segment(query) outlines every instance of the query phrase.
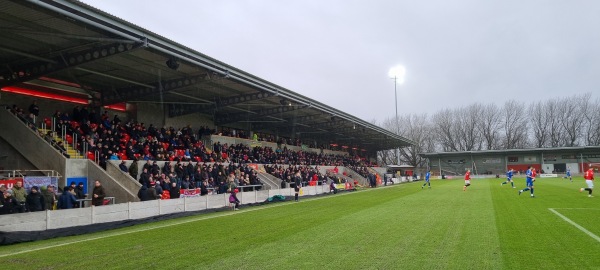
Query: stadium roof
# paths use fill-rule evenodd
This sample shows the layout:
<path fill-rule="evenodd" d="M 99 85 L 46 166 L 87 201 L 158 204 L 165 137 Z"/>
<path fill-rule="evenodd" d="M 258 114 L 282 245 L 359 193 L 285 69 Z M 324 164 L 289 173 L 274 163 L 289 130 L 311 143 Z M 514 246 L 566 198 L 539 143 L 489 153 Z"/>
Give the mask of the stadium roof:
<path fill-rule="evenodd" d="M 0 62 L 7 64 L 0 66 L 0 85 L 4 90 L 18 87 L 88 99 L 92 106 L 103 106 L 121 103 L 164 103 L 170 117 L 192 114 L 206 115 L 214 120 L 215 125 L 245 128 L 260 132 L 272 132 L 287 136 L 298 133 L 302 139 L 314 139 L 321 143 L 333 143 L 364 149 L 369 152 L 406 146 L 413 144 L 410 140 L 344 112 L 233 67 L 175 42 L 83 3 L 77 1 L 55 0 L 36 1 L 0 0 Z"/>
<path fill-rule="evenodd" d="M 525 154 L 536 153 L 559 152 L 567 152 L 571 151 L 582 152 L 600 152 L 600 146 L 583 146 L 581 147 L 567 147 L 545 148 L 534 148 L 516 149 L 494 150 L 467 151 L 453 152 L 446 152 L 424 153 L 420 153 L 421 156 L 427 158 L 432 158 L 446 156 L 469 155 L 479 155 L 502 154 Z"/>

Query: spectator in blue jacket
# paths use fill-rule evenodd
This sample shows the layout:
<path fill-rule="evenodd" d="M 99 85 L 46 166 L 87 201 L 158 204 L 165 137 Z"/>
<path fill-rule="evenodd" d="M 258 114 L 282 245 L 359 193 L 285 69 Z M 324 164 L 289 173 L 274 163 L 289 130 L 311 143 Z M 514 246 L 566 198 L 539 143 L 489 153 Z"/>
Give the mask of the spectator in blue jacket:
<path fill-rule="evenodd" d="M 57 208 L 60 209 L 69 209 L 74 208 L 75 204 L 77 203 L 76 199 L 74 195 L 74 188 L 71 186 L 67 186 L 59 198 Z"/>

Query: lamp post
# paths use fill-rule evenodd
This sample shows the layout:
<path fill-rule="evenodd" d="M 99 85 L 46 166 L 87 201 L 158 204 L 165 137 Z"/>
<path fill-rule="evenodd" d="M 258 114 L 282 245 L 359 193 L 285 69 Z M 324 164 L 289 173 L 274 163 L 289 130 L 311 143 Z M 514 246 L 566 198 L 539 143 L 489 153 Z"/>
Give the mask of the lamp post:
<path fill-rule="evenodd" d="M 406 71 L 405 67 L 401 65 L 400 65 L 390 69 L 388 74 L 390 78 L 394 79 L 395 102 L 395 113 L 397 129 L 397 133 L 399 136 L 399 123 L 397 105 L 397 85 L 399 84 L 403 84 Z M 396 148 L 397 162 L 398 166 L 400 163 L 399 148 Z"/>

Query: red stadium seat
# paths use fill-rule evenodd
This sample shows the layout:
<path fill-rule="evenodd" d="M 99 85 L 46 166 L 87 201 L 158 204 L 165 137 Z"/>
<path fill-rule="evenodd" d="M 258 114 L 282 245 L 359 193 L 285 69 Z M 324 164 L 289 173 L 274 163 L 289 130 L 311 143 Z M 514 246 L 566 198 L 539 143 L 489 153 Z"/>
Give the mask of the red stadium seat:
<path fill-rule="evenodd" d="M 91 160 L 95 160 L 95 156 L 93 152 L 87 152 L 87 158 Z"/>

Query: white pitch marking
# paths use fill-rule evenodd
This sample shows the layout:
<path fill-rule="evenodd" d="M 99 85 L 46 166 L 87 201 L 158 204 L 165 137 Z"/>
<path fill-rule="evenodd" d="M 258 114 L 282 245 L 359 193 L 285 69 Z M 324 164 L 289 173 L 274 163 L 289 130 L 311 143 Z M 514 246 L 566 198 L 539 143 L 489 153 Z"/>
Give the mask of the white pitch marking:
<path fill-rule="evenodd" d="M 548 208 L 549 210 L 567 222 L 571 224 L 594 239 L 599 242 L 600 242 L 600 237 L 591 232 L 580 225 L 576 223 L 570 219 L 556 211 L 554 208 Z M 576 208 L 556 208 L 559 209 L 574 209 L 583 210 L 581 209 L 590 210 L 598 210 L 600 209 L 596 209 Z"/>
<path fill-rule="evenodd" d="M 3 254 L 0 254 L 0 258 L 15 255 L 48 249 L 73 244 L 90 241 L 111 237 L 124 235 L 134 233 L 157 229 L 184 224 L 188 223 L 193 222 L 215 218 L 228 216 L 236 214 L 240 214 L 249 212 L 254 211 L 266 209 L 293 204 L 294 203 L 282 203 L 284 204 L 279 204 L 251 209 L 234 212 L 225 213 L 208 217 L 201 217 L 184 221 L 167 224 L 163 225 L 159 225 L 147 228 L 128 231 L 117 233 L 110 233 L 101 236 L 63 243 L 46 246 Z M 301 202 L 305 202 L 323 199 L 328 198 L 334 198 L 329 196 L 325 196 L 323 197 L 313 198 L 300 201 Z M 339 194 L 335 197 L 348 195 L 351 194 L 355 194 L 352 192 L 343 194 Z M 366 192 L 368 191 L 379 190 L 377 189 L 362 190 Z"/>

